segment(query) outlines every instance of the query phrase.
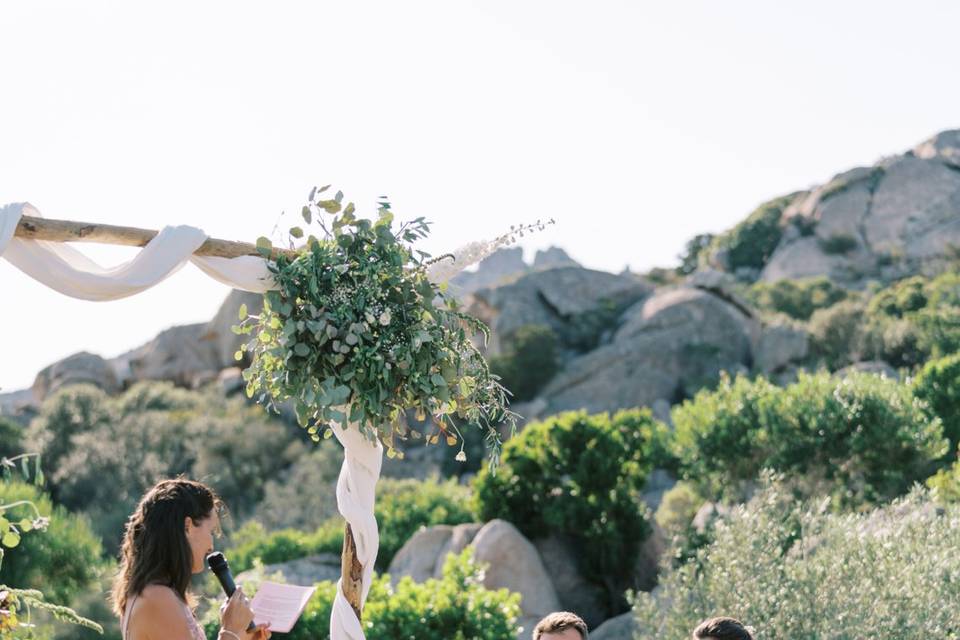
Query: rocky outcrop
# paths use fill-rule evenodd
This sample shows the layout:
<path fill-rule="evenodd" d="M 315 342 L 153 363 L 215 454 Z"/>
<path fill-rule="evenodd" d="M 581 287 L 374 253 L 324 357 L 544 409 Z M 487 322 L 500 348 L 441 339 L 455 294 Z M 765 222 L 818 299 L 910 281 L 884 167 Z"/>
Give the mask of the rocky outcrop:
<path fill-rule="evenodd" d="M 941 133 L 905 154 L 884 160 L 872 167 L 860 167 L 837 175 L 831 181 L 800 198 L 783 212 L 787 227 L 780 244 L 762 271 L 761 278 L 766 281 L 821 276 L 854 285 L 868 277 L 892 278 L 924 270 L 925 265 L 951 257 L 960 240 L 960 129 Z"/>
<path fill-rule="evenodd" d="M 454 291 L 460 295 L 468 294 L 484 288 L 497 286 L 505 282 L 516 278 L 528 272 L 529 268 L 523 259 L 523 250 L 519 247 L 512 247 L 498 250 L 480 262 L 475 271 L 464 271 L 456 275 L 450 282 Z"/>
<path fill-rule="evenodd" d="M 752 358 L 751 347 L 758 329 L 757 323 L 732 304 L 713 293 L 698 288 L 683 287 L 661 291 L 628 309 L 621 319 L 622 323 L 611 342 L 572 360 L 547 386 L 540 396 L 549 404 L 546 413 L 583 408 L 591 412 L 607 411 L 644 405 L 649 406 L 659 399 L 674 399 L 689 394 L 704 381 L 716 377 L 721 370 L 735 372 L 749 368 Z"/>
<path fill-rule="evenodd" d="M 634 615 L 632 611 L 628 611 L 605 622 L 589 634 L 590 640 L 632 640 L 637 629 Z"/>
<path fill-rule="evenodd" d="M 522 624 L 529 630 L 543 616 L 559 609 L 559 601 L 551 579 L 536 548 L 511 524 L 502 520 L 494 520 L 484 524 L 467 524 L 454 527 L 439 525 L 422 530 L 413 536 L 395 556 L 388 570 L 392 580 L 408 575 L 419 581 L 440 576 L 445 559 L 449 553 L 460 553 L 468 544 L 474 547 L 474 560 L 487 565 L 483 585 L 491 589 L 506 588 L 521 595 Z"/>
<path fill-rule="evenodd" d="M 126 364 L 124 379 L 126 383 L 144 380 L 165 380 L 181 386 L 193 387 L 202 382 L 215 380 L 221 368 L 221 362 L 214 344 L 207 336 L 207 324 L 199 324 L 176 326 L 162 332 L 149 342 L 141 347 L 121 356 L 120 360 Z"/>
<path fill-rule="evenodd" d="M 754 359 L 755 366 L 759 371 L 769 374 L 783 371 L 790 365 L 807 357 L 809 350 L 809 335 L 801 328 L 786 323 L 772 325 L 764 327 L 755 350 Z"/>
<path fill-rule="evenodd" d="M 484 578 L 484 586 L 491 589 L 505 588 L 521 594 L 521 608 L 525 616 L 542 617 L 559 608 L 559 602 L 552 582 L 535 547 L 510 523 L 503 520 L 492 520 L 480 529 L 473 541 L 475 561 L 488 565 Z"/>
<path fill-rule="evenodd" d="M 37 404 L 41 403 L 46 397 L 58 389 L 74 384 L 86 383 L 96 386 L 107 393 L 116 393 L 119 389 L 119 384 L 113 368 L 108 362 L 98 355 L 85 352 L 78 352 L 47 367 L 37 374 L 31 390 L 33 399 Z"/>
<path fill-rule="evenodd" d="M 623 276 L 580 268 L 566 267 L 531 273 L 508 285 L 478 291 L 467 299 L 467 310 L 487 323 L 493 329 L 488 352 L 494 355 L 509 350 L 511 341 L 516 331 L 522 326 L 535 324 L 550 326 L 568 348 L 575 348 L 585 329 L 598 315 L 609 314 L 611 322 L 616 320 L 617 311 L 653 292 L 653 286 L 633 276 Z"/>
<path fill-rule="evenodd" d="M 534 270 L 543 270 L 555 268 L 570 267 L 580 267 L 581 265 L 570 257 L 564 249 L 557 247 L 551 247 L 545 250 L 538 250 L 535 255 L 534 260 L 532 265 Z"/>

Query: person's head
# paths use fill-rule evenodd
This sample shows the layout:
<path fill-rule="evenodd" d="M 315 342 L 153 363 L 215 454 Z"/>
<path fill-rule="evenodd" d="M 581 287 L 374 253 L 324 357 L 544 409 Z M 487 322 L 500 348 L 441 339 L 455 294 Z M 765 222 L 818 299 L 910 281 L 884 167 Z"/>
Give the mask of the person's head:
<path fill-rule="evenodd" d="M 727 617 L 716 617 L 704 621 L 693 631 L 693 640 L 754 640 L 751 632 L 739 621 L 733 618 Z"/>
<path fill-rule="evenodd" d="M 141 593 L 147 585 L 160 584 L 170 587 L 185 601 L 192 574 L 201 572 L 204 568 L 205 555 L 213 551 L 213 535 L 219 532 L 219 514 L 223 505 L 214 491 L 201 483 L 184 479 L 161 480 L 143 496 L 127 523 L 121 547 L 119 570 L 113 586 L 113 602 L 115 613 L 122 616 L 129 596 Z"/>
<path fill-rule="evenodd" d="M 588 634 L 587 626 L 583 620 L 575 614 L 570 612 L 554 612 L 542 619 L 533 630 L 533 640 L 587 640 Z"/>

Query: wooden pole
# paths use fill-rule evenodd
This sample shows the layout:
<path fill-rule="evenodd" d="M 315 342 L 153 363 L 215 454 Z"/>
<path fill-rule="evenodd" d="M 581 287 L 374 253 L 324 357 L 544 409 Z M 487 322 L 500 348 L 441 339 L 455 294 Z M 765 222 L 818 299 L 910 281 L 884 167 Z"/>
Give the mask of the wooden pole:
<path fill-rule="evenodd" d="M 342 551 L 341 562 L 342 589 L 345 597 L 357 616 L 358 620 L 362 620 L 362 595 L 363 567 L 357 556 L 356 545 L 349 522 L 345 526 L 344 539 Z"/>
<path fill-rule="evenodd" d="M 57 242 L 90 242 L 115 245 L 132 246 L 144 246 L 157 235 L 157 231 L 137 228 L 23 216 L 18 225 L 14 235 L 19 238 Z M 195 251 L 195 255 L 231 258 L 249 255 L 260 256 L 255 244 L 209 238 Z M 289 250 L 274 248 L 273 255 L 282 254 L 292 258 L 297 253 Z"/>

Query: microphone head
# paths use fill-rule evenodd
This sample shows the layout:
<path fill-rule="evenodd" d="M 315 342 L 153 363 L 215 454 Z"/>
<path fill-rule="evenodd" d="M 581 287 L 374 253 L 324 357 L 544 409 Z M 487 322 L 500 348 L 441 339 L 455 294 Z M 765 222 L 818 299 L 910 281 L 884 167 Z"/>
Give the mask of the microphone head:
<path fill-rule="evenodd" d="M 206 557 L 206 561 L 208 566 L 214 574 L 220 574 L 225 571 L 229 571 L 228 563 L 222 552 L 213 552 Z"/>

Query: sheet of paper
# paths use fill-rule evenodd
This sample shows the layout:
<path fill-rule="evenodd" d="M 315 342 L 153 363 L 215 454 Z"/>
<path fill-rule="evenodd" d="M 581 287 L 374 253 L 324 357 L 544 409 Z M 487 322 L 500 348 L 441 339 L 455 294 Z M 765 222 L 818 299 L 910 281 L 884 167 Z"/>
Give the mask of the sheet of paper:
<path fill-rule="evenodd" d="M 251 602 L 251 608 L 255 615 L 254 622 L 258 624 L 269 622 L 271 631 L 282 633 L 290 632 L 302 613 L 307 603 L 315 590 L 315 587 L 306 587 L 263 581 Z"/>

